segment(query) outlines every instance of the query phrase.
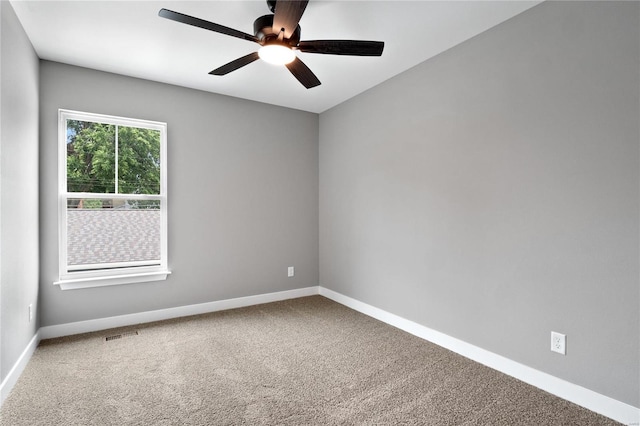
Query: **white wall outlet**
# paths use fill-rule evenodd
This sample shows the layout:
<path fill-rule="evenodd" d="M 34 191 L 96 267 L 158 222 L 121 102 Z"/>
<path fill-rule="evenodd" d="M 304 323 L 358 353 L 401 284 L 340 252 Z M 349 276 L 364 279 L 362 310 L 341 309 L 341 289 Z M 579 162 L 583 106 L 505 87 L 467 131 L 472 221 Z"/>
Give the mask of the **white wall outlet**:
<path fill-rule="evenodd" d="M 566 335 L 551 331 L 551 351 L 559 353 L 566 356 Z"/>
<path fill-rule="evenodd" d="M 295 267 L 291 266 L 289 267 L 288 268 L 288 277 L 293 277 L 294 275 L 294 268 Z"/>
<path fill-rule="evenodd" d="M 33 304 L 29 304 L 28 307 L 28 314 L 29 322 L 31 322 L 33 318 Z"/>

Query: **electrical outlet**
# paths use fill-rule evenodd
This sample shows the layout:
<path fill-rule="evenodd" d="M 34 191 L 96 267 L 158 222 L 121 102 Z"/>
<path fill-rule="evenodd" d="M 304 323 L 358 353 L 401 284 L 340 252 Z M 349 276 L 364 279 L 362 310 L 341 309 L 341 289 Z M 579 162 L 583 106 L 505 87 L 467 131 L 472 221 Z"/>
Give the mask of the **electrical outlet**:
<path fill-rule="evenodd" d="M 294 268 L 295 267 L 291 266 L 289 267 L 288 268 L 288 277 L 293 277 L 294 275 Z"/>
<path fill-rule="evenodd" d="M 551 351 L 559 353 L 566 356 L 566 335 L 551 331 Z"/>
<path fill-rule="evenodd" d="M 31 322 L 33 318 L 33 305 L 31 304 L 28 305 L 29 322 Z"/>

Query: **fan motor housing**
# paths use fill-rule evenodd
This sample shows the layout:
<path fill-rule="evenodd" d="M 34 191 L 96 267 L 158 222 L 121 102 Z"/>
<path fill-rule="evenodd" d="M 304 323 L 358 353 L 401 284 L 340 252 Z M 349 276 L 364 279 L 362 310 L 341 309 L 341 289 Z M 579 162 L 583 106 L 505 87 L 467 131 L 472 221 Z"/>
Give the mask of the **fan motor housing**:
<path fill-rule="evenodd" d="M 254 34 L 263 44 L 277 39 L 280 31 L 273 29 L 273 23 L 274 15 L 265 15 L 258 18 L 254 21 Z M 300 26 L 298 25 L 290 38 L 285 40 L 288 44 L 295 46 L 299 43 L 301 30 Z"/>

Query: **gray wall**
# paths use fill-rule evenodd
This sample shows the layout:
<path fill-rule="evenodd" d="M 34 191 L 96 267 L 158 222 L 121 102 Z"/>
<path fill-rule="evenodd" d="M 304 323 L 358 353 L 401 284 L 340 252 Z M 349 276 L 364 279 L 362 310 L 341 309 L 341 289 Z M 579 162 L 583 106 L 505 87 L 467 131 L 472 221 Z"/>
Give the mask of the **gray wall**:
<path fill-rule="evenodd" d="M 42 60 L 40 87 L 41 278 L 42 326 L 52 325 L 313 286 L 318 283 L 318 115 L 137 79 Z M 166 281 L 89 289 L 62 291 L 52 284 L 57 278 L 58 247 L 56 187 L 57 171 L 57 116 L 59 108 L 168 122 L 169 267 L 173 272 Z M 287 279 L 287 266 L 295 266 L 295 277 Z"/>
<path fill-rule="evenodd" d="M 0 169 L 0 320 L 0 381 L 5 379 L 10 370 L 37 331 L 38 323 L 35 311 L 33 321 L 29 322 L 28 305 L 32 304 L 37 311 L 38 287 L 38 85 L 38 59 L 24 31 L 8 1 L 1 1 L 1 34 L 0 59 L 1 67 L 0 96 L 1 100 Z"/>
<path fill-rule="evenodd" d="M 635 406 L 640 406 L 639 387 L 639 125 L 639 2 L 546 2 L 320 115 L 320 284 L 326 287 L 522 363 Z M 551 330 L 568 334 L 568 352 L 565 357 L 549 351 Z"/>

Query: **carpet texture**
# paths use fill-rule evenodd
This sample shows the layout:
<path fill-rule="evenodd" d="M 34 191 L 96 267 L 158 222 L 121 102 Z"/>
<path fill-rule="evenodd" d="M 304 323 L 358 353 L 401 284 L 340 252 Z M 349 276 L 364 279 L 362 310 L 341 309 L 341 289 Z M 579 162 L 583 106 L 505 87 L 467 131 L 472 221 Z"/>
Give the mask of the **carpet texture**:
<path fill-rule="evenodd" d="M 100 332 L 42 341 L 0 412 L 0 425 L 396 425 L 616 425 L 613 421 L 319 296 L 304 298 Z M 137 330 L 139 334 L 105 342 L 105 336 Z"/>

